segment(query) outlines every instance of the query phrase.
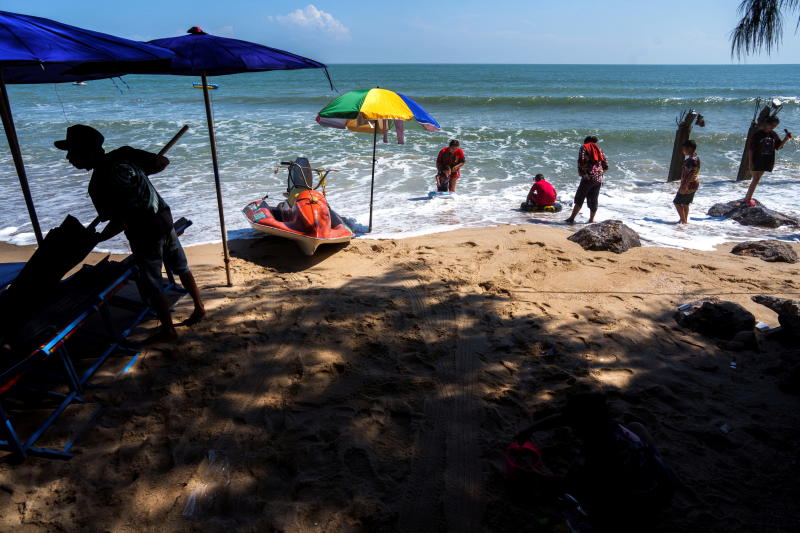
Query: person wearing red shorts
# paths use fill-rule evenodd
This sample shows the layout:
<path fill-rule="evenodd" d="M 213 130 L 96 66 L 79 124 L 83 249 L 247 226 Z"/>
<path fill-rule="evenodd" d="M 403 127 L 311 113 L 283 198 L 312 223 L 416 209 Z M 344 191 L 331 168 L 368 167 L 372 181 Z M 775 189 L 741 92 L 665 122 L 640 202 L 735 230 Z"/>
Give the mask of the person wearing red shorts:
<path fill-rule="evenodd" d="M 460 170 L 465 163 L 465 156 L 463 151 L 460 147 L 459 141 L 454 139 L 450 141 L 448 147 L 441 149 L 437 157 L 436 165 L 438 173 L 443 173 L 446 167 L 450 167 L 451 171 L 450 175 L 448 188 L 449 192 L 455 192 L 457 182 L 460 177 Z"/>

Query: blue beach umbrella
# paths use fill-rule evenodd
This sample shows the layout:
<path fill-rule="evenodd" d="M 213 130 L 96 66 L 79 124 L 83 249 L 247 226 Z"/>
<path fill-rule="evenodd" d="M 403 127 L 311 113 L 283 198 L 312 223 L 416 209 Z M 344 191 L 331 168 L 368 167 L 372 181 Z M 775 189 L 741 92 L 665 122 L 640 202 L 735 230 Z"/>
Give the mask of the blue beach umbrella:
<path fill-rule="evenodd" d="M 177 55 L 168 69 L 154 69 L 150 74 L 166 74 L 192 76 L 200 76 L 203 91 L 217 199 L 225 266 L 228 286 L 232 285 L 229 264 L 229 257 L 223 207 L 213 118 L 208 90 L 207 76 L 214 76 L 250 72 L 320 68 L 324 70 L 327 79 L 332 89 L 332 84 L 325 64 L 285 51 L 250 42 L 207 34 L 196 26 L 189 29 L 186 35 L 149 41 L 150 44 L 166 48 Z"/>
<path fill-rule="evenodd" d="M 37 242 L 41 243 L 43 238 L 29 188 L 5 84 L 55 83 L 105 78 L 156 68 L 159 64 L 166 65 L 174 54 L 164 49 L 134 41 L 76 27 L 43 18 L 0 11 L 0 113 Z"/>

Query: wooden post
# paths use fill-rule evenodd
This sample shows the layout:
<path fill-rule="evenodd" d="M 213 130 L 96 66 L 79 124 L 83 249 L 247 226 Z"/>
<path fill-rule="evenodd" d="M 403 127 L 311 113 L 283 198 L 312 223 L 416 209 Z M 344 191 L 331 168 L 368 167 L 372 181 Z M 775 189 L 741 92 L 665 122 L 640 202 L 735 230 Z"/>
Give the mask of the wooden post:
<path fill-rule="evenodd" d="M 230 262 L 227 239 L 227 234 L 225 222 L 217 153 L 213 117 L 208 89 L 208 83 L 206 74 L 204 71 L 201 75 L 201 81 L 203 90 L 205 109 L 207 117 L 208 132 L 209 136 L 216 193 L 222 241 L 223 255 L 227 284 L 228 288 L 232 286 L 232 282 L 230 268 Z"/>
<path fill-rule="evenodd" d="M 43 236 L 35 209 L 30 190 L 12 114 L 5 84 L 0 71 L 0 115 L 7 138 L 12 157 L 18 176 L 23 195 L 29 215 L 34 233 L 38 244 L 43 243 Z"/>
<path fill-rule="evenodd" d="M 771 113 L 771 109 L 769 105 L 765 105 L 756 118 L 752 121 L 747 134 L 745 145 L 743 150 L 739 168 L 737 175 L 737 181 L 742 181 L 751 179 L 751 173 L 750 152 L 749 148 L 752 137 L 758 129 L 760 125 Z"/>
<path fill-rule="evenodd" d="M 371 233 L 372 231 L 373 217 L 373 208 L 374 186 L 375 173 L 376 155 L 376 151 L 377 133 L 379 121 L 375 119 L 374 123 L 373 134 L 373 143 L 372 166 L 372 173 L 370 195 L 370 206 L 369 219 L 368 232 Z"/>
<path fill-rule="evenodd" d="M 681 171 L 684 159 L 682 148 L 685 141 L 689 139 L 693 125 L 699 114 L 693 110 L 683 112 L 678 120 L 678 125 L 675 136 L 671 161 L 667 181 L 671 182 L 680 180 L 681 176 Z"/>

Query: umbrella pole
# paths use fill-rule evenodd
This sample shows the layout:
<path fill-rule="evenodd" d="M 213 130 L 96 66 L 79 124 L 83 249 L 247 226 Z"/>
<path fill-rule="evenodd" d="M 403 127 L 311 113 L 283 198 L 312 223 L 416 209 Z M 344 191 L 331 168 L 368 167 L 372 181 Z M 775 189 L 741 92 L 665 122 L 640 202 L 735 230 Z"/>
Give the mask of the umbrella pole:
<path fill-rule="evenodd" d="M 230 262 L 227 239 L 226 226 L 225 224 L 218 163 L 215 136 L 212 113 L 208 89 L 206 73 L 203 71 L 201 77 L 208 128 L 215 184 L 221 232 L 225 268 L 228 288 L 232 286 L 230 267 Z"/>
<path fill-rule="evenodd" d="M 373 209 L 374 185 L 375 174 L 376 154 L 376 146 L 377 136 L 378 122 L 376 119 L 374 126 L 372 164 L 372 173 L 370 195 L 370 205 L 369 222 L 368 233 L 372 233 Z"/>
<path fill-rule="evenodd" d="M 26 173 L 18 140 L 13 120 L 5 83 L 0 72 L 0 114 L 5 132 L 7 137 L 9 146 L 16 169 L 31 222 L 38 245 L 42 243 L 43 237 L 29 187 Z"/>

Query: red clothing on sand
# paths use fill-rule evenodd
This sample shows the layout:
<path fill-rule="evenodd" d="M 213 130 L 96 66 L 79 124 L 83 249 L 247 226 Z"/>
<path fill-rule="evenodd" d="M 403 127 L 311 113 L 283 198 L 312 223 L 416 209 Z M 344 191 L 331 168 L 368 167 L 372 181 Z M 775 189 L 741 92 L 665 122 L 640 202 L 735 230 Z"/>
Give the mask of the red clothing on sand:
<path fill-rule="evenodd" d="M 545 180 L 541 180 L 534 183 L 529 193 L 527 200 L 530 203 L 534 203 L 539 206 L 547 206 L 555 204 L 556 200 L 556 192 L 552 184 L 551 184 Z"/>
<path fill-rule="evenodd" d="M 448 147 L 441 149 L 438 155 L 436 163 L 437 169 L 439 172 L 446 166 L 450 166 L 452 167 L 460 163 L 465 162 L 465 156 L 463 151 L 461 148 L 457 148 L 455 152 L 450 152 Z M 451 177 L 451 182 L 460 177 L 460 168 L 457 170 L 453 170 Z"/>

